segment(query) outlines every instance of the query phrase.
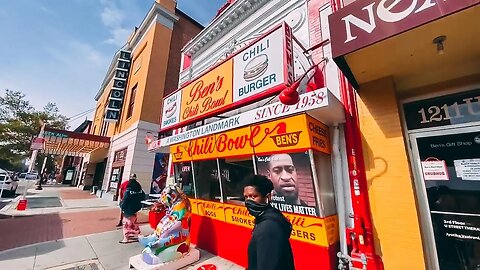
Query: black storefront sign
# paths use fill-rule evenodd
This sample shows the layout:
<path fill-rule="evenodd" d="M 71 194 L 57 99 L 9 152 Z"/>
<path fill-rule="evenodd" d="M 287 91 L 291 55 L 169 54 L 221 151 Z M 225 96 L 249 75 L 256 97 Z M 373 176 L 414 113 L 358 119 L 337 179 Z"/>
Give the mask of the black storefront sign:
<path fill-rule="evenodd" d="M 476 89 L 470 91 L 427 99 L 404 104 L 403 107 L 406 119 L 408 131 L 416 129 L 434 127 L 450 125 L 480 121 L 480 89 Z"/>
<path fill-rule="evenodd" d="M 120 52 L 118 61 L 116 67 L 113 80 L 113 86 L 110 93 L 108 104 L 106 108 L 105 115 L 105 122 L 116 122 L 120 119 L 122 106 L 129 73 L 131 64 L 131 52 L 122 50 Z"/>

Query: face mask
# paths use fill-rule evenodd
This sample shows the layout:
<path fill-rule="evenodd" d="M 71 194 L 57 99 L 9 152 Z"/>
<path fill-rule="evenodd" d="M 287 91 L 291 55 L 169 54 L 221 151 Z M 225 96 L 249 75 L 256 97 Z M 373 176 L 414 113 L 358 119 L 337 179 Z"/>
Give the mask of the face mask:
<path fill-rule="evenodd" d="M 267 203 L 258 203 L 252 200 L 246 200 L 245 203 L 245 205 L 250 214 L 255 217 L 258 217 L 263 214 L 263 212 L 267 209 L 268 205 L 268 201 Z"/>

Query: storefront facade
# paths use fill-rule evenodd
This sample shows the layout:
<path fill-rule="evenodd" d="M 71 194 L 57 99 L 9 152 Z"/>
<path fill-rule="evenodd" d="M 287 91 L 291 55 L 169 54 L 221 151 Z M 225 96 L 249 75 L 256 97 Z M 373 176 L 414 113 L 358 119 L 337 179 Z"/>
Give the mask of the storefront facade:
<path fill-rule="evenodd" d="M 357 107 L 351 116 L 358 121 L 370 205 L 376 252 L 381 257 L 386 269 L 478 269 L 480 265 L 480 107 L 480 50 L 478 46 L 480 33 L 477 23 L 480 15 L 479 1 L 397 1 L 389 5 L 382 1 L 360 1 L 336 2 L 338 9 L 329 18 L 333 55 L 336 62 L 347 78 L 343 87 Z"/>
<path fill-rule="evenodd" d="M 110 200 L 117 200 L 118 194 L 118 188 L 122 180 L 128 179 L 131 174 L 136 174 L 139 181 L 146 193 L 150 193 L 152 184 L 155 159 L 155 154 L 148 152 L 145 145 L 146 134 L 157 134 L 159 127 L 158 122 L 162 111 L 158 106 L 165 95 L 176 89 L 178 81 L 178 71 L 180 67 L 180 48 L 204 27 L 176 8 L 176 1 L 170 0 L 156 0 L 139 27 L 135 28 L 125 45 L 115 55 L 100 89 L 95 98 L 97 103 L 92 130 L 93 134 L 109 136 L 111 140 L 110 148 L 105 152 L 93 154 L 87 168 L 87 175 L 90 179 L 91 186 L 97 186 L 97 195 Z"/>
<path fill-rule="evenodd" d="M 179 89 L 164 98 L 160 134 L 163 138 L 150 144 L 149 151 L 170 153 L 170 174 L 193 202 L 192 242 L 200 247 L 243 266 L 247 264 L 246 251 L 254 221 L 244 206 L 242 180 L 246 176 L 253 173 L 266 175 L 274 184 L 275 188 L 272 205 L 282 211 L 293 225 L 291 240 L 294 253 L 296 269 L 337 269 L 341 235 L 346 235 L 339 227 L 351 223 L 349 199 L 340 190 L 349 190 L 348 169 L 346 159 L 346 148 L 343 130 L 344 108 L 340 100 L 338 72 L 334 62 L 323 60 L 330 57 L 330 47 L 323 41 L 328 39 L 327 17 L 331 10 L 328 1 L 230 1 L 209 25 L 184 47 Z M 285 105 L 280 97 L 285 89 L 297 84 L 299 99 L 294 105 Z"/>

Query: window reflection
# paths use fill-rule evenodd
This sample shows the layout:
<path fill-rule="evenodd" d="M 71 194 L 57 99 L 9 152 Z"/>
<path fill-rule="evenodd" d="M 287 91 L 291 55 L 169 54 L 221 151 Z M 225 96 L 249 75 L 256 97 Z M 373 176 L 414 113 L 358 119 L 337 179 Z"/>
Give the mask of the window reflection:
<path fill-rule="evenodd" d="M 189 162 L 183 162 L 174 165 L 175 173 L 175 179 L 176 183 L 180 185 L 180 186 L 183 191 L 188 197 L 193 198 L 195 197 L 194 191 L 193 176 L 191 168 L 191 163 Z"/>
<path fill-rule="evenodd" d="M 254 169 L 253 162 L 252 158 L 248 158 L 244 159 L 219 159 L 221 174 L 223 193 L 226 198 L 226 201 L 232 203 L 238 203 L 239 201 L 243 201 L 243 187 L 242 182 L 243 178 L 250 174 L 254 174 Z"/>
<path fill-rule="evenodd" d="M 195 161 L 193 163 L 195 182 L 196 193 L 198 199 L 213 200 L 220 201 L 221 198 L 220 185 L 218 177 L 218 172 L 217 159 L 213 160 Z"/>

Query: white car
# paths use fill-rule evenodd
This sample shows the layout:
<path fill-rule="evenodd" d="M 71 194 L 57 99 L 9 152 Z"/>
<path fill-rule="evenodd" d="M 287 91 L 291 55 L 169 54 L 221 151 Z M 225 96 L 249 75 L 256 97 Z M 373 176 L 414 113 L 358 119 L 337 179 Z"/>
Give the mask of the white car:
<path fill-rule="evenodd" d="M 18 182 L 11 179 L 9 175 L 7 174 L 0 174 L 0 192 L 2 196 L 10 195 L 11 196 L 15 195 L 18 186 Z"/>
<path fill-rule="evenodd" d="M 35 180 L 35 181 L 39 180 L 39 177 L 37 173 L 21 173 L 18 178 L 18 180 Z"/>

